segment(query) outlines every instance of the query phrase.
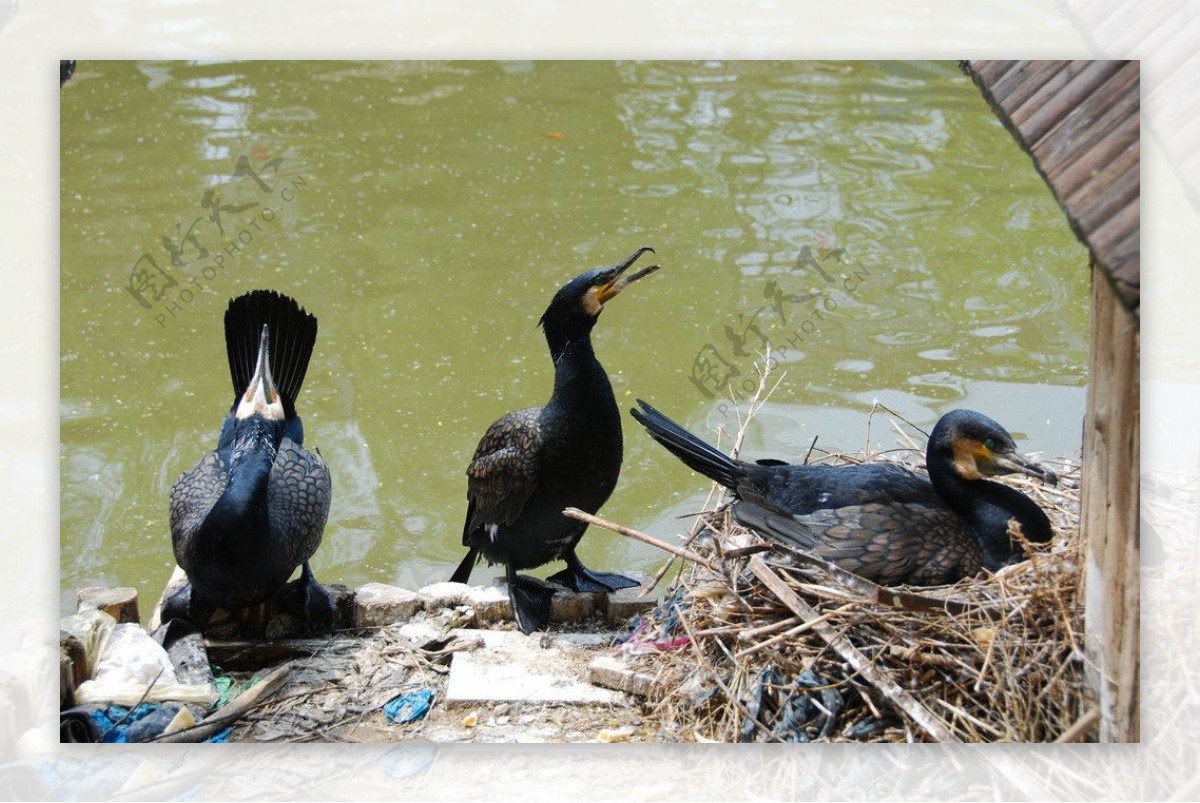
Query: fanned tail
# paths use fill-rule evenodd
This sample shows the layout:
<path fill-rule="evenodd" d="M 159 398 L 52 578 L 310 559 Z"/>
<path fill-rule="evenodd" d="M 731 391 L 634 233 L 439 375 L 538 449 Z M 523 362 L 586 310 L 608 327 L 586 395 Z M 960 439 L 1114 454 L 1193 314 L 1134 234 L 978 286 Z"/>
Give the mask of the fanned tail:
<path fill-rule="evenodd" d="M 667 417 L 643 400 L 637 399 L 641 409 L 631 409 L 631 414 L 636 421 L 644 426 L 651 436 L 689 467 L 724 486 L 733 490 L 737 489 L 741 472 L 739 462 L 731 458 L 697 437 Z"/>
<path fill-rule="evenodd" d="M 306 311 L 292 298 L 272 290 L 255 290 L 231 301 L 225 315 L 225 331 L 228 359 L 235 396 L 244 392 L 254 373 L 263 324 L 269 325 L 270 370 L 289 417 L 295 410 L 295 402 L 302 386 L 315 343 L 318 329 L 317 318 Z"/>

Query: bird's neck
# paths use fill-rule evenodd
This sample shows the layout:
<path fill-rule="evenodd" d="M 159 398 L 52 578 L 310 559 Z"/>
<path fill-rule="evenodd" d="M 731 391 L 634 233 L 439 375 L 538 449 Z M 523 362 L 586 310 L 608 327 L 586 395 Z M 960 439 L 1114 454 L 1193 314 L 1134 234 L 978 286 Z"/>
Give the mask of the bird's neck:
<path fill-rule="evenodd" d="M 559 343 L 557 350 L 552 343 L 551 352 L 555 368 L 555 380 L 551 403 L 567 409 L 600 412 L 619 418 L 611 384 L 605 371 L 597 359 L 589 335 Z"/>
<path fill-rule="evenodd" d="M 973 522 L 975 518 L 975 498 L 984 486 L 994 484 L 984 480 L 965 480 L 957 474 L 948 460 L 937 460 L 930 455 L 927 459 L 930 481 L 940 498 L 953 510 L 968 520 Z"/>
<path fill-rule="evenodd" d="M 987 480 L 964 480 L 952 471 L 931 473 L 930 478 L 935 490 L 947 505 L 965 519 L 975 533 L 984 552 L 984 565 L 993 570 L 1007 563 L 1017 554 L 1017 546 L 1008 535 L 1008 521 L 1016 518 L 1027 540 L 1037 543 L 1049 540 L 1051 533 L 1049 522 L 1044 512 L 1034 502 L 1019 491 L 1003 484 Z"/>

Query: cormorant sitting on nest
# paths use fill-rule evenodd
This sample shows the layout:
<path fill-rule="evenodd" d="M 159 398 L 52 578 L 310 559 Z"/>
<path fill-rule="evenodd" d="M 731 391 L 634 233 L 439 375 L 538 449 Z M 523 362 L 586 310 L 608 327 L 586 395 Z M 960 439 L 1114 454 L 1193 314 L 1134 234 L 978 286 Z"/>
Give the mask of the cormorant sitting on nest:
<path fill-rule="evenodd" d="M 606 502 L 617 482 L 623 455 L 620 415 L 608 377 L 594 354 L 590 334 L 604 305 L 631 284 L 659 268 L 654 264 L 626 277 L 625 273 L 649 247 L 642 247 L 618 265 L 591 270 L 571 280 L 559 290 L 540 319 L 555 367 L 554 390 L 546 406 L 515 410 L 496 421 L 485 433 L 468 468 L 468 506 L 462 543 L 470 549 L 450 580 L 466 583 L 480 553 L 491 563 L 504 563 L 509 593 L 518 626 L 525 634 L 548 625 L 553 588 L 534 578 L 516 573 L 561 558 L 568 568 L 548 578 L 573 590 L 607 592 L 639 584 L 624 575 L 589 571 L 574 552 L 588 525 L 563 515 L 563 509 L 573 506 L 593 514 Z"/>
<path fill-rule="evenodd" d="M 315 581 L 308 562 L 320 543 L 330 506 L 331 478 L 322 456 L 303 449 L 303 426 L 295 406 L 317 336 L 317 319 L 285 295 L 260 289 L 230 301 L 224 320 L 228 361 L 235 394 L 232 406 L 224 421 L 217 447 L 174 484 L 170 493 L 170 522 L 175 557 L 190 583 L 164 602 L 163 621 L 176 616 L 203 626 L 215 607 L 235 611 L 279 596 L 282 607 L 291 608 L 312 626 L 327 627 L 333 623 L 334 603 L 329 593 Z M 290 585 L 287 578 L 301 565 L 302 576 Z"/>
<path fill-rule="evenodd" d="M 935 426 L 926 449 L 927 478 L 890 462 L 840 466 L 788 464 L 772 460 L 750 463 L 732 459 L 679 426 L 644 401 L 638 400 L 640 407 L 630 413 L 660 443 L 685 464 L 734 492 L 733 518 L 747 527 L 881 584 L 941 585 L 976 573 L 982 565 L 993 571 L 1022 557 L 1022 549 L 1009 537 L 1008 523 L 1015 518 L 1028 542 L 1043 543 L 1052 537 L 1051 525 L 1044 511 L 1023 493 L 983 477 L 1019 472 L 1056 484 L 1057 475 L 1018 453 L 1010 433 L 990 418 L 971 410 L 954 410 L 944 415 Z"/>

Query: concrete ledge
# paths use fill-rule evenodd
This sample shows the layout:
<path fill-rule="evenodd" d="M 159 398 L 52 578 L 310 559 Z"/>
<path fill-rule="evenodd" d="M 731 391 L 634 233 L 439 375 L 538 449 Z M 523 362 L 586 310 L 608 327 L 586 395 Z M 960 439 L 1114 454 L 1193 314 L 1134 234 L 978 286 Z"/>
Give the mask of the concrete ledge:
<path fill-rule="evenodd" d="M 639 598 L 645 588 L 640 587 L 620 589 L 610 594 L 604 595 L 605 615 L 607 622 L 614 625 L 623 625 L 629 620 L 638 615 L 654 609 L 659 601 L 653 596 Z"/>
<path fill-rule="evenodd" d="M 355 592 L 353 600 L 353 618 L 354 628 L 376 627 L 408 620 L 425 607 L 426 598 L 421 594 L 397 587 L 378 583 L 371 583 L 361 587 Z"/>
<path fill-rule="evenodd" d="M 512 606 L 502 576 L 491 586 L 469 586 L 461 583 L 441 582 L 428 585 L 416 591 L 381 583 L 369 583 L 355 590 L 337 585 L 324 585 L 334 598 L 337 609 L 335 628 L 374 628 L 425 617 L 446 617 L 449 612 L 456 612 L 450 625 L 469 624 L 476 626 L 503 625 L 513 622 Z M 610 593 L 577 593 L 558 588 L 551 601 L 551 621 L 556 624 L 580 623 L 597 617 L 610 625 L 622 626 L 635 616 L 657 605 L 655 598 L 639 599 L 642 587 Z M 203 627 L 205 635 L 219 639 L 269 638 L 280 639 L 310 635 L 303 624 L 268 606 L 259 606 L 257 611 L 232 617 L 229 612 L 219 611 Z M 137 621 L 137 597 L 134 589 L 116 588 L 87 588 L 79 592 L 80 607 L 107 610 L 121 621 Z M 147 629 L 154 631 L 158 627 L 162 602 L 166 595 L 188 581 L 181 569 L 175 567 L 172 577 L 153 610 Z"/>

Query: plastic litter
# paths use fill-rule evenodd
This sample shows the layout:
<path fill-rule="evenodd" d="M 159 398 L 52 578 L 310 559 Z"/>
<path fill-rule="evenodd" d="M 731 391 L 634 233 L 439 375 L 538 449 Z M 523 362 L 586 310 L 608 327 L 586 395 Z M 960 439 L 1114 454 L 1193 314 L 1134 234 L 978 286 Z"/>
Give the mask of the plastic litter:
<path fill-rule="evenodd" d="M 405 724 L 425 717 L 430 709 L 434 695 L 432 689 L 422 689 L 415 692 L 395 696 L 384 705 L 384 713 L 389 721 L 399 724 Z"/>

